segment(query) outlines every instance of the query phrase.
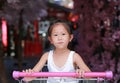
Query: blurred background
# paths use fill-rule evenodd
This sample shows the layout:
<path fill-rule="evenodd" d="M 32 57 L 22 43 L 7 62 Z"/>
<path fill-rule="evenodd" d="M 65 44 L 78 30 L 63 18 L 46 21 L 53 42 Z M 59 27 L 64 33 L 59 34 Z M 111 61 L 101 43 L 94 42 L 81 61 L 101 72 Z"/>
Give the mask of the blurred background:
<path fill-rule="evenodd" d="M 112 71 L 114 75 L 112 80 L 109 81 L 109 83 L 120 83 L 120 0 L 0 0 L 0 83 L 19 83 L 12 78 L 12 73 L 14 70 L 21 71 L 24 69 L 28 68 L 32 68 L 37 62 L 40 58 L 43 53 L 52 49 L 52 47 L 47 39 L 47 33 L 46 35 L 47 30 L 51 23 L 58 19 L 67 21 L 70 26 L 73 30 L 74 38 L 72 42 L 72 50 L 74 50 L 81 55 L 85 62 L 90 68 L 93 71 L 99 71 L 97 72 L 106 71 Z M 46 68 L 43 68 L 43 71 L 47 71 Z"/>

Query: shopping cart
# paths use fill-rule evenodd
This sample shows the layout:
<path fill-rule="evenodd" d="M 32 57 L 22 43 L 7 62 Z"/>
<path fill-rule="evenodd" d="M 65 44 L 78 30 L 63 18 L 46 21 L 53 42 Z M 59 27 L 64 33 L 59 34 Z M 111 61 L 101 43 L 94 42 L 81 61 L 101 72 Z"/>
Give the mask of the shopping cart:
<path fill-rule="evenodd" d="M 56 72 L 37 72 L 29 74 L 24 72 L 14 71 L 13 72 L 13 78 L 19 81 L 19 83 L 26 83 L 26 82 L 25 81 L 24 79 L 20 79 L 18 78 L 27 77 L 36 77 L 36 79 L 32 81 L 28 82 L 27 83 L 46 83 L 49 78 L 51 78 L 57 81 L 55 82 L 58 83 L 69 83 L 70 81 L 74 81 L 73 80 L 78 82 L 79 83 L 107 83 L 108 78 L 109 79 L 112 79 L 113 75 L 114 74 L 110 71 L 104 72 L 88 72 L 84 73 L 85 80 L 84 78 L 78 78 L 78 74 L 77 73 L 69 72 L 58 72 L 60 73 Z"/>

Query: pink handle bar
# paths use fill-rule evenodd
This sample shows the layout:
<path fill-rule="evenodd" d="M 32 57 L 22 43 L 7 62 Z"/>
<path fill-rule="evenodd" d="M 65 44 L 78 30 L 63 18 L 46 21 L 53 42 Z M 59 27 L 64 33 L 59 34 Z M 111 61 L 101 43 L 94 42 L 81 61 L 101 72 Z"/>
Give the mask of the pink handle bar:
<path fill-rule="evenodd" d="M 28 73 L 16 71 L 13 71 L 13 78 L 16 79 L 22 77 L 78 77 L 79 75 L 77 73 L 73 72 L 42 72 Z M 99 77 L 100 78 L 106 78 L 111 79 L 113 77 L 113 73 L 110 71 L 106 71 L 108 72 L 88 72 L 84 73 L 84 77 L 93 78 Z"/>

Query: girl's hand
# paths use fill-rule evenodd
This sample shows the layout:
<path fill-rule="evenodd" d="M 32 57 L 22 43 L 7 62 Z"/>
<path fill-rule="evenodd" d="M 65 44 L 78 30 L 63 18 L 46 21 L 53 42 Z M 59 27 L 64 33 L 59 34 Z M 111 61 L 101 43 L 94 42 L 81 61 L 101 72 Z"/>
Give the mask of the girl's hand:
<path fill-rule="evenodd" d="M 27 82 L 31 81 L 35 79 L 35 77 L 24 77 L 22 80 L 26 82 Z M 35 71 L 31 69 L 28 69 L 21 71 L 24 72 L 28 74 L 31 74 L 35 72 Z"/>
<path fill-rule="evenodd" d="M 84 75 L 85 71 L 81 69 L 77 69 L 76 72 L 79 76 L 77 77 L 81 78 L 84 78 Z"/>
<path fill-rule="evenodd" d="M 23 72 L 25 72 L 31 74 L 29 73 L 34 73 L 35 71 L 31 69 L 27 69 L 22 71 Z"/>

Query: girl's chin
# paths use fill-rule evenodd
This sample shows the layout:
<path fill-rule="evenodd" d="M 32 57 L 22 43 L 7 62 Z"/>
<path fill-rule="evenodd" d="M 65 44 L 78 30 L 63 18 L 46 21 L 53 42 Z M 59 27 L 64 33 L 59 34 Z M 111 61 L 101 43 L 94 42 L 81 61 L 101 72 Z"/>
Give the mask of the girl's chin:
<path fill-rule="evenodd" d="M 57 47 L 57 49 L 63 50 L 64 49 L 68 49 L 65 47 Z"/>

